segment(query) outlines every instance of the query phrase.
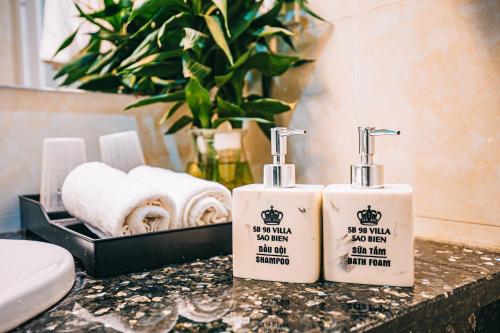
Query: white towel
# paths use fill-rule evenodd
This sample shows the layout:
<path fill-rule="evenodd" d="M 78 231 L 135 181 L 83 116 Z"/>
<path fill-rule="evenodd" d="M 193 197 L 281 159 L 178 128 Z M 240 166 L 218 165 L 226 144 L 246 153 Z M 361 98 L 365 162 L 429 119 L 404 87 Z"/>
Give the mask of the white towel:
<path fill-rule="evenodd" d="M 197 178 L 184 173 L 179 173 L 165 169 L 147 166 L 140 166 L 133 169 L 129 172 L 129 176 L 133 179 L 154 187 L 169 194 L 175 202 L 180 225 L 184 227 L 189 227 L 226 222 L 231 220 L 231 193 L 227 188 L 218 183 Z"/>
<path fill-rule="evenodd" d="M 112 237 L 172 229 L 176 228 L 176 210 L 174 201 L 165 193 L 154 188 L 133 180 L 125 173 L 98 162 L 83 163 L 71 171 L 65 180 L 62 189 L 62 199 L 65 207 L 70 214 L 84 222 L 99 236 Z"/>

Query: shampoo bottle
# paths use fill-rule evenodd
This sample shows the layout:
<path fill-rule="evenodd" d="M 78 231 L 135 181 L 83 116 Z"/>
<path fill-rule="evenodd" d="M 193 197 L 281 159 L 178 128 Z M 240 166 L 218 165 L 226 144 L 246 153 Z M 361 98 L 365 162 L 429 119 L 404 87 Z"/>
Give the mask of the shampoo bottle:
<path fill-rule="evenodd" d="M 274 281 L 304 283 L 313 283 L 319 278 L 321 258 L 321 206 L 323 185 L 295 185 L 295 165 L 285 163 L 285 155 L 287 151 L 287 137 L 298 134 L 305 134 L 304 130 L 293 130 L 281 127 L 271 128 L 271 151 L 273 158 L 273 164 L 264 165 L 264 183 L 244 186 L 234 189 L 233 194 L 233 273 L 235 277 Z"/>
<path fill-rule="evenodd" d="M 384 184 L 383 165 L 372 164 L 375 150 L 375 137 L 385 135 L 400 135 L 399 131 L 376 129 L 372 127 L 359 127 L 359 152 L 362 162 L 351 166 L 351 184 L 326 186 L 323 197 L 324 204 L 323 215 L 324 269 L 325 279 L 330 281 L 408 287 L 414 285 L 414 241 L 412 215 L 412 187 L 404 184 Z"/>

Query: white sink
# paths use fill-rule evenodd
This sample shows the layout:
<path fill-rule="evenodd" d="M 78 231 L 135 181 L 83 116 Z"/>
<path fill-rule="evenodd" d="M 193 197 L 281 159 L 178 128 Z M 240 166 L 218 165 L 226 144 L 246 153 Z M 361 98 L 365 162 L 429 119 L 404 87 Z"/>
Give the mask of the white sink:
<path fill-rule="evenodd" d="M 10 240 L 0 239 L 0 332 L 10 330 L 47 309 L 64 297 L 72 287 L 75 280 L 75 271 L 73 258 L 69 252 L 61 247 L 46 243 L 22 240 Z"/>

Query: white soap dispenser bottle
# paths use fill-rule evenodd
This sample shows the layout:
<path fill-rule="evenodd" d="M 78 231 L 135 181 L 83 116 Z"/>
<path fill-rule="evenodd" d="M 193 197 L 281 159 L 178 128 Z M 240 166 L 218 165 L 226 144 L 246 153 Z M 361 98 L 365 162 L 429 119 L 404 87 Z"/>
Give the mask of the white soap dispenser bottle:
<path fill-rule="evenodd" d="M 264 165 L 264 184 L 253 184 L 233 189 L 233 273 L 235 277 L 285 282 L 308 283 L 314 282 L 319 278 L 321 259 L 321 207 L 323 185 L 295 185 L 295 165 L 285 163 L 285 158 L 288 137 L 297 134 L 305 134 L 305 130 L 294 130 L 281 127 L 271 128 L 271 149 L 273 157 L 273 164 Z"/>
<path fill-rule="evenodd" d="M 327 186 L 324 191 L 323 226 L 324 271 L 325 279 L 330 281 L 408 287 L 414 285 L 414 242 L 412 208 L 412 187 L 404 184 L 384 184 L 383 166 L 373 164 L 373 155 L 375 151 L 375 137 L 385 135 L 400 135 L 399 131 L 380 129 L 369 127 L 359 127 L 359 151 L 362 163 L 351 166 L 351 184 Z"/>

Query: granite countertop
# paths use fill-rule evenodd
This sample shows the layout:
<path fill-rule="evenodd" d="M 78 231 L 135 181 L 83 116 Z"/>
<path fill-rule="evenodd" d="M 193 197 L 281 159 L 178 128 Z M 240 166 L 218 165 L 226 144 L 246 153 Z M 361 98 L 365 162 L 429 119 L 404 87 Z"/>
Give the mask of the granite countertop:
<path fill-rule="evenodd" d="M 326 282 L 311 284 L 292 284 L 232 278 L 231 256 L 223 256 L 147 271 L 94 280 L 77 266 L 76 283 L 68 295 L 54 307 L 19 327 L 16 331 L 29 332 L 49 331 L 62 332 L 88 331 L 105 332 L 227 331 L 294 332 L 347 331 L 423 331 L 431 330 L 460 332 L 465 331 L 488 331 L 500 322 L 500 254 L 474 248 L 416 240 L 416 282 L 413 288 L 361 285 Z M 22 238 L 21 234 L 2 234 L 0 238 Z"/>

